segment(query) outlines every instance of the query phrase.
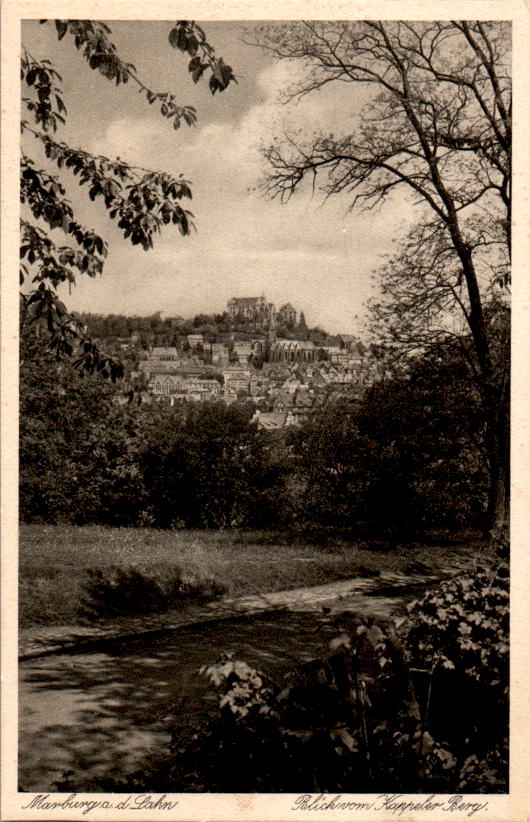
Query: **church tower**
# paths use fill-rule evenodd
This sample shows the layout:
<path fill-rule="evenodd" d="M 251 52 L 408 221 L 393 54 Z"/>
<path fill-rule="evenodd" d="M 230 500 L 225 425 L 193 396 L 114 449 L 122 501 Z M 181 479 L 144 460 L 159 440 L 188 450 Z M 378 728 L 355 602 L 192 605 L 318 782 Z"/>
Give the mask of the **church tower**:
<path fill-rule="evenodd" d="M 274 305 L 271 303 L 268 304 L 267 321 L 265 332 L 265 361 L 270 361 L 270 352 L 273 345 L 276 341 L 276 314 Z"/>

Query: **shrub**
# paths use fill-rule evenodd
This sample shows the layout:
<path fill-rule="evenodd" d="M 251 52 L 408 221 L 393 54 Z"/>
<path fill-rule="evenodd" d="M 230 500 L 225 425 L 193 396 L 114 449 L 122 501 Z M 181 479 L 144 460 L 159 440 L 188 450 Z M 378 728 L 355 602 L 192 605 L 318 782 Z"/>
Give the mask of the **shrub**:
<path fill-rule="evenodd" d="M 85 619 L 94 620 L 130 614 L 148 613 L 170 609 L 185 600 L 208 601 L 224 593 L 226 589 L 222 584 L 212 578 L 201 577 L 188 573 L 184 575 L 178 568 L 169 569 L 165 567 L 155 568 L 111 566 L 86 569 L 82 603 L 80 607 L 81 614 Z"/>
<path fill-rule="evenodd" d="M 496 568 L 479 567 L 473 575 L 460 575 L 441 583 L 438 590 L 428 592 L 423 598 L 409 605 L 410 623 L 408 638 L 409 655 L 413 663 L 424 664 L 428 661 L 450 671 L 457 671 L 473 683 L 488 688 L 496 702 L 506 700 L 508 692 L 509 648 L 509 569 L 507 563 L 501 561 Z"/>
<path fill-rule="evenodd" d="M 479 791 L 482 784 L 490 786 L 492 790 L 507 777 L 507 734 L 509 711 L 508 693 L 509 675 L 509 566 L 503 560 L 494 568 L 478 568 L 473 576 L 461 575 L 442 583 L 436 591 L 432 591 L 410 606 L 407 641 L 409 664 L 428 673 L 428 684 L 423 687 L 431 696 L 428 720 L 430 727 L 447 742 L 463 762 L 461 790 Z M 477 771 L 477 754 L 484 763 Z"/>

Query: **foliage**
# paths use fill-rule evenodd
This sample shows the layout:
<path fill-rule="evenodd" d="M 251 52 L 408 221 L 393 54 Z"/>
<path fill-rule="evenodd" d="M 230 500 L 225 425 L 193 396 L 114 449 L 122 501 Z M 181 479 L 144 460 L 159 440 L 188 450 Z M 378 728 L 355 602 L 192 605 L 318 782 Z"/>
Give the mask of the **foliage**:
<path fill-rule="evenodd" d="M 407 646 L 410 665 L 425 668 L 431 672 L 429 726 L 450 745 L 460 764 L 458 789 L 470 792 L 486 792 L 506 789 L 508 776 L 509 664 L 509 565 L 503 561 L 494 566 L 479 566 L 472 575 L 457 576 L 441 583 L 438 589 L 430 592 L 409 607 Z M 442 710 L 444 703 L 452 703 L 453 711 Z"/>
<path fill-rule="evenodd" d="M 450 671 L 457 671 L 468 681 L 486 691 L 491 702 L 500 710 L 507 707 L 509 664 L 509 566 L 501 561 L 496 568 L 478 567 L 472 576 L 457 576 L 441 583 L 438 590 L 430 592 L 410 607 L 409 616 L 412 627 L 408 636 L 410 658 L 413 665 L 430 665 Z"/>
<path fill-rule="evenodd" d="M 480 399 L 457 348 L 444 345 L 425 357 L 409 361 L 408 366 L 368 388 L 362 398 L 331 400 L 299 430 L 290 435 L 297 462 L 297 471 L 304 488 L 301 516 L 332 525 L 397 533 L 420 532 L 433 528 L 469 527 L 483 523 L 487 500 L 487 479 L 484 452 L 484 418 Z"/>
<path fill-rule="evenodd" d="M 83 584 L 83 596 L 80 606 L 80 615 L 86 620 L 108 619 L 124 615 L 159 612 L 174 608 L 189 600 L 204 602 L 217 597 L 226 591 L 224 586 L 212 578 L 200 577 L 184 573 L 177 567 L 168 568 L 152 566 L 146 567 L 105 565 L 107 566 L 86 569 Z"/>
<path fill-rule="evenodd" d="M 393 622 L 377 623 L 346 612 L 336 618 L 342 633 L 330 643 L 331 656 L 301 665 L 281 684 L 226 654 L 216 664 L 200 669 L 220 692 L 219 712 L 205 728 L 183 734 L 174 731 L 173 766 L 168 784 L 175 790 L 326 792 L 449 792 L 453 791 L 494 792 L 507 790 L 507 714 L 506 569 L 502 568 L 442 584 L 439 591 L 431 590 L 412 609 L 403 649 Z M 459 605 L 457 632 L 444 612 Z M 484 594 L 491 603 L 485 618 L 481 612 Z"/>
<path fill-rule="evenodd" d="M 192 198 L 190 183 L 181 175 L 175 178 L 166 173 L 134 167 L 121 160 L 96 156 L 51 137 L 65 122 L 67 110 L 60 85 L 62 78 L 49 59 L 38 60 L 22 47 L 21 77 L 26 89 L 22 130 L 26 137 L 33 136 L 40 144 L 51 165 L 71 172 L 81 185 L 87 185 L 89 199 L 102 201 L 111 219 L 116 221 L 125 238 L 147 250 L 153 247 L 153 238 L 167 224 L 177 225 L 183 237 L 190 233 L 193 215 L 180 202 Z M 21 222 L 21 256 L 20 277 L 26 322 L 45 317 L 51 336 L 51 343 L 58 356 L 72 356 L 79 343 L 85 339 L 83 329 L 58 298 L 55 288 L 62 283 L 74 284 L 79 274 L 94 277 L 103 272 L 108 245 L 96 232 L 80 224 L 66 195 L 62 176 L 38 167 L 33 159 L 24 151 L 21 164 L 21 200 L 27 214 Z M 176 130 L 182 122 L 194 126 L 198 118 L 194 107 L 179 105 L 174 94 L 151 90 L 141 79 L 134 65 L 123 60 L 112 41 L 112 31 L 106 23 L 87 20 L 60 20 L 40 22 L 54 24 L 58 38 L 71 37 L 90 68 L 118 85 L 132 81 L 137 85 L 149 104 L 158 104 L 162 117 L 170 120 Z M 217 57 L 202 28 L 193 21 L 177 21 L 169 32 L 169 46 L 189 56 L 188 69 L 195 83 L 207 72 L 211 94 L 222 91 L 236 81 L 231 67 Z M 94 371 L 102 358 L 94 344 L 88 341 L 78 360 L 87 370 Z M 106 357 L 105 368 L 114 379 L 123 375 L 119 361 Z M 48 234 L 52 229 L 60 229 L 74 245 L 57 245 Z"/>
<path fill-rule="evenodd" d="M 21 519 L 31 521 L 84 523 L 93 521 L 124 524 L 134 521 L 141 498 L 141 479 L 135 459 L 135 425 L 129 409 L 118 402 L 117 389 L 105 379 L 100 369 L 93 374 L 81 374 L 70 360 L 59 362 L 50 350 L 48 332 L 41 324 L 25 327 L 21 340 L 19 460 L 20 464 L 19 498 Z"/>
<path fill-rule="evenodd" d="M 168 412 L 166 426 L 152 428 L 141 457 L 148 507 L 154 524 L 165 528 L 179 523 L 187 527 L 207 527 L 211 528 L 271 525 L 275 517 L 274 489 L 281 493 L 281 476 L 277 467 L 269 461 L 268 437 L 253 420 L 254 406 L 249 404 L 227 406 L 220 402 L 182 405 Z"/>
<path fill-rule="evenodd" d="M 455 709 L 451 717 L 437 715 L 436 707 L 431 712 L 430 722 L 458 751 L 461 758 L 485 755 L 498 745 L 507 729 L 508 715 L 509 645 L 509 567 L 502 560 L 495 568 L 478 566 L 473 575 L 455 577 L 442 583 L 439 588 L 412 605 L 410 609 L 410 629 L 407 641 L 411 665 L 433 670 L 433 696 L 438 698 L 443 691 L 446 699 L 455 699 Z M 467 731 L 474 744 L 470 747 L 462 730 Z"/>

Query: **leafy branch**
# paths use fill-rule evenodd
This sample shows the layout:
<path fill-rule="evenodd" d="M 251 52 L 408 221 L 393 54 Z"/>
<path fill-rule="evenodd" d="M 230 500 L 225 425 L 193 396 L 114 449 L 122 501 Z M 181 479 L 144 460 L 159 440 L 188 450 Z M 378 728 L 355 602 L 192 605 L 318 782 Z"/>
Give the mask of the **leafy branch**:
<path fill-rule="evenodd" d="M 85 250 L 77 250 L 67 246 L 57 246 L 42 229 L 22 219 L 21 224 L 21 238 L 20 257 L 22 261 L 26 258 L 28 265 L 38 265 L 38 272 L 32 277 L 32 282 L 50 281 L 54 287 L 64 282 L 75 283 L 75 275 L 71 269 L 75 269 L 92 277 L 102 273 L 107 250 L 101 238 L 79 227 L 73 228 L 72 232 L 80 240 Z M 29 271 L 26 265 L 21 262 L 21 285 L 29 275 Z M 94 253 L 96 248 L 102 256 Z"/>
<path fill-rule="evenodd" d="M 178 21 L 169 34 L 169 42 L 172 47 L 188 53 L 191 58 L 188 67 L 194 82 L 197 83 L 207 69 L 211 70 L 209 86 L 212 93 L 225 90 L 231 82 L 237 82 L 230 65 L 224 63 L 223 58 L 216 58 L 214 48 L 208 43 L 204 30 L 193 21 Z"/>
<path fill-rule="evenodd" d="M 123 230 L 125 239 L 129 238 L 133 244 L 141 244 L 145 251 L 153 248 L 153 234 L 161 231 L 162 226 L 171 223 L 178 226 L 183 237 L 191 232 L 193 214 L 179 206 L 180 199 L 192 197 L 190 185 L 183 177 L 175 178 L 170 175 L 133 167 L 119 160 L 114 161 L 102 156 L 96 156 L 79 149 L 73 149 L 63 142 L 57 142 L 46 134 L 34 131 L 26 126 L 43 144 L 46 156 L 57 164 L 59 168 L 69 168 L 79 179 L 79 185 L 89 184 L 89 196 L 91 200 L 102 197 L 111 219 L 117 219 L 119 228 Z M 64 194 L 64 188 L 55 180 L 51 187 L 51 195 Z M 61 225 L 57 209 L 57 225 Z"/>
<path fill-rule="evenodd" d="M 110 378 L 113 382 L 124 377 L 123 364 L 118 360 L 102 352 L 94 342 L 86 337 L 82 325 L 67 309 L 54 290 L 41 281 L 37 289 L 26 295 L 21 295 L 21 326 L 30 323 L 45 323 L 49 336 L 49 348 L 56 353 L 57 358 L 76 356 L 74 366 L 89 373 L 99 372 L 104 378 Z"/>
<path fill-rule="evenodd" d="M 126 84 L 130 80 L 138 85 L 140 93 L 144 94 L 149 104 L 159 103 L 161 116 L 173 121 L 173 128 L 178 129 L 183 121 L 190 126 L 196 125 L 197 117 L 194 106 L 183 106 L 178 104 L 175 95 L 165 92 L 154 91 L 139 77 L 135 66 L 121 58 L 111 38 L 112 32 L 109 26 L 100 21 L 80 20 L 58 20 L 54 21 L 59 40 L 62 40 L 67 33 L 73 37 L 76 48 L 81 51 L 90 68 L 98 71 L 109 80 L 117 85 Z M 225 90 L 231 82 L 237 82 L 231 67 L 215 56 L 215 49 L 208 43 L 204 30 L 193 21 L 178 21 L 170 31 L 169 42 L 172 47 L 189 55 L 190 59 L 188 69 L 195 84 L 208 69 L 211 73 L 209 86 L 212 93 Z"/>

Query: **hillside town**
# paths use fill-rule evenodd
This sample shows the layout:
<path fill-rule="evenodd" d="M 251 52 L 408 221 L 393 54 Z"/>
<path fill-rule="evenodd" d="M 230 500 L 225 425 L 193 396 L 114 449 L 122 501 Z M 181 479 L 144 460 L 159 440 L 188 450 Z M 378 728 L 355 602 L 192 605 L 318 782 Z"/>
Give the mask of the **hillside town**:
<path fill-rule="evenodd" d="M 113 338 L 125 360 L 135 361 L 130 375 L 142 388 L 143 402 L 166 402 L 219 400 L 225 403 L 252 401 L 256 406 L 256 418 L 262 428 L 279 429 L 300 424 L 317 408 L 332 397 L 358 395 L 382 375 L 381 363 L 373 346 L 367 346 L 353 334 L 330 335 L 320 329 L 308 329 L 303 313 L 289 303 L 282 305 L 279 310 L 263 295 L 259 297 L 231 297 L 222 316 L 197 318 L 192 327 L 181 318 L 167 317 L 163 326 L 172 330 L 170 342 L 160 334 L 143 335 L 132 331 L 128 337 Z"/>

